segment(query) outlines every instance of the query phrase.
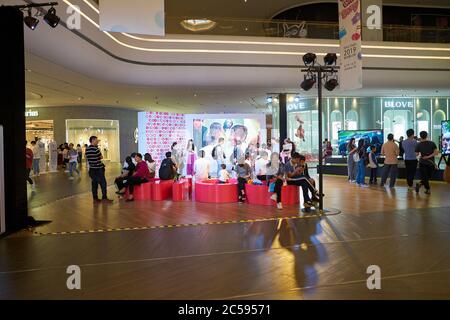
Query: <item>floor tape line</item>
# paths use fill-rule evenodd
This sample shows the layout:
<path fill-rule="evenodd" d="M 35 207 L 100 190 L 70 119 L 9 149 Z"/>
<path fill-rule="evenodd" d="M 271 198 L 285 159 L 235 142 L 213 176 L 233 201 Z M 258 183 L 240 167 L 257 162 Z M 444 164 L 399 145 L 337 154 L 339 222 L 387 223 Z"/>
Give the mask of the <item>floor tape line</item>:
<path fill-rule="evenodd" d="M 327 214 L 323 214 L 321 215 L 295 216 L 263 218 L 244 220 L 220 221 L 199 223 L 181 224 L 164 225 L 154 226 L 134 227 L 114 228 L 110 228 L 91 230 L 68 231 L 54 232 L 37 232 L 39 231 L 32 232 L 36 235 L 58 235 L 96 233 L 116 232 L 121 231 L 151 230 L 152 229 L 165 229 L 187 227 L 194 227 L 212 225 L 236 224 L 243 223 L 249 223 L 271 221 L 276 221 L 285 219 L 292 220 L 299 219 L 318 218 L 322 217 L 327 216 Z M 333 215 L 339 214 L 337 213 L 332 213 L 328 215 Z"/>

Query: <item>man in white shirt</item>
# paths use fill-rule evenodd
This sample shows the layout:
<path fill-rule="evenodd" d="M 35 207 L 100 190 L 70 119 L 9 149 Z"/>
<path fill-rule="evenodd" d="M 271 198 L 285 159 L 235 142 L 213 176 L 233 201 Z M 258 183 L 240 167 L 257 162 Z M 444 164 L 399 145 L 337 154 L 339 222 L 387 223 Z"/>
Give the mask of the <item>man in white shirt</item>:
<path fill-rule="evenodd" d="M 205 180 L 209 178 L 210 168 L 210 162 L 206 159 L 205 158 L 205 152 L 201 149 L 199 153 L 199 158 L 195 161 L 194 165 L 194 169 L 195 179 L 197 181 Z"/>
<path fill-rule="evenodd" d="M 255 163 L 255 174 L 258 180 L 263 181 L 267 180 L 266 179 L 267 168 L 268 160 L 268 155 L 266 151 L 262 151 L 260 155 L 261 155 L 261 159 L 260 157 Z"/>

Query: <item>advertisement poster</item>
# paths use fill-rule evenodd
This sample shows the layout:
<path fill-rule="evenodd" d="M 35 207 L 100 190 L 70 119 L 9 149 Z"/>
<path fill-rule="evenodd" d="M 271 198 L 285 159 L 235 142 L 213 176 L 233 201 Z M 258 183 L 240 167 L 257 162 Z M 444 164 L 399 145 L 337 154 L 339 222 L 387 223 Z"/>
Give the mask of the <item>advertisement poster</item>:
<path fill-rule="evenodd" d="M 442 140 L 441 153 L 444 155 L 450 155 L 450 121 L 443 121 L 442 124 Z"/>
<path fill-rule="evenodd" d="M 361 9 L 360 0 L 339 0 L 339 28 L 340 50 L 340 88 L 343 90 L 350 90 L 362 88 L 362 64 L 361 41 Z"/>

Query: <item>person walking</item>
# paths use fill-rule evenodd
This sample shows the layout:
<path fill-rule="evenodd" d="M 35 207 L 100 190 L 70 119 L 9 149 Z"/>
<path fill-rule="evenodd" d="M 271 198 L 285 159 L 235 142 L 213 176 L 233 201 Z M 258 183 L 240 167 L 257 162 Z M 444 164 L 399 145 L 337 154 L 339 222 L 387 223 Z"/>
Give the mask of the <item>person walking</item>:
<path fill-rule="evenodd" d="M 414 136 L 414 129 L 409 129 L 406 133 L 408 138 L 402 141 L 402 147 L 404 151 L 404 156 L 403 154 L 406 170 L 406 177 L 409 190 L 410 189 L 414 189 L 414 180 L 417 169 L 418 162 L 417 159 L 416 148 L 418 143 Z"/>
<path fill-rule="evenodd" d="M 27 141 L 25 141 L 26 151 L 25 150 L 26 162 L 26 179 L 31 186 L 33 190 L 35 189 L 35 185 L 33 181 L 30 177 L 30 173 L 33 165 L 33 151 L 29 148 L 27 146 Z"/>
<path fill-rule="evenodd" d="M 77 161 L 80 166 L 82 165 L 82 157 L 83 153 L 82 148 L 80 144 L 77 144 L 77 148 L 76 149 L 78 156 Z"/>
<path fill-rule="evenodd" d="M 356 182 L 356 175 L 357 163 L 354 159 L 354 155 L 357 151 L 357 149 L 355 143 L 355 138 L 352 137 L 348 143 L 346 148 L 347 152 L 347 156 L 348 176 L 348 181 L 352 183 Z"/>
<path fill-rule="evenodd" d="M 69 175 L 70 175 L 69 179 L 72 180 L 74 179 L 73 174 L 74 170 L 77 174 L 79 179 L 80 177 L 80 171 L 77 169 L 78 159 L 79 156 L 77 151 L 74 147 L 74 144 L 70 142 L 68 151 L 69 163 Z"/>
<path fill-rule="evenodd" d="M 426 194 L 431 194 L 429 181 L 437 167 L 435 160 L 435 156 L 439 155 L 439 151 L 436 145 L 433 141 L 428 140 L 428 133 L 425 131 L 421 131 L 420 134 L 421 142 L 417 144 L 416 149 L 417 154 L 420 155 L 419 162 L 419 168 L 421 176 L 421 182 L 416 184 L 416 193 L 419 193 L 421 187 L 424 186 Z"/>
<path fill-rule="evenodd" d="M 105 175 L 105 166 L 102 161 L 103 157 L 99 148 L 98 147 L 99 140 L 96 136 L 92 136 L 89 138 L 90 146 L 86 150 L 85 155 L 89 165 L 89 175 L 92 181 L 92 187 L 93 203 L 103 202 L 108 203 L 114 201 L 107 198 L 107 185 Z M 102 193 L 102 198 L 101 201 L 98 197 L 98 185 L 100 185 Z"/>
<path fill-rule="evenodd" d="M 380 187 L 384 187 L 387 180 L 388 176 L 390 177 L 390 182 L 389 187 L 394 189 L 398 171 L 398 157 L 400 151 L 398 145 L 394 142 L 394 138 L 393 134 L 388 134 L 387 141 L 382 145 L 381 154 L 385 156 L 384 167 L 382 175 Z"/>
<path fill-rule="evenodd" d="M 39 147 L 36 142 L 37 141 L 31 141 L 32 150 L 33 154 L 33 172 L 34 176 L 39 176 L 40 172 L 39 168 L 40 164 L 40 152 Z"/>
<path fill-rule="evenodd" d="M 357 170 L 357 174 L 356 183 L 361 187 L 368 187 L 365 183 L 365 173 L 366 163 L 367 157 L 365 140 L 361 138 L 358 142 L 358 147 L 356 153 L 357 154 L 358 154 L 359 159 L 357 165 L 358 165 Z"/>

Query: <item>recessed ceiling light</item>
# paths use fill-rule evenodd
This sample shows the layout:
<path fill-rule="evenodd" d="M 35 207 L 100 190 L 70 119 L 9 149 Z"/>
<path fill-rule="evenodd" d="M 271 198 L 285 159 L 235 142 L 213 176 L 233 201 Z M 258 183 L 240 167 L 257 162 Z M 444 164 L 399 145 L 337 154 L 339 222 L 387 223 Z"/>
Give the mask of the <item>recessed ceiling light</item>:
<path fill-rule="evenodd" d="M 210 30 L 214 28 L 217 24 L 216 22 L 205 18 L 206 19 L 190 19 L 182 20 L 180 23 L 182 27 L 190 31 L 194 32 L 198 32 Z"/>

